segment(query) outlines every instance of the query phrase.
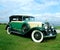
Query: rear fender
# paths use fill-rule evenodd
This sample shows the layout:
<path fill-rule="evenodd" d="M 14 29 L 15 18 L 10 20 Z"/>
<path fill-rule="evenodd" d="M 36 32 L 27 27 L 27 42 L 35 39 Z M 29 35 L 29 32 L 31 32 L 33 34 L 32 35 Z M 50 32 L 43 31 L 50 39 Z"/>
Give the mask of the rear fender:
<path fill-rule="evenodd" d="M 6 25 L 5 30 L 7 30 L 7 29 L 9 26 L 10 25 Z"/>

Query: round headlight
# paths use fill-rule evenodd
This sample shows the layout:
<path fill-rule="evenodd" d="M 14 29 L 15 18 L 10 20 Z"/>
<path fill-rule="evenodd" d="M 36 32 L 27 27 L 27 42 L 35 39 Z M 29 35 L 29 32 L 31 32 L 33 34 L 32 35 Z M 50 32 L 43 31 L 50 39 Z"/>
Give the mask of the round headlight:
<path fill-rule="evenodd" d="M 53 26 L 50 28 L 55 28 Z"/>
<path fill-rule="evenodd" d="M 45 26 L 45 29 L 47 29 L 47 26 Z"/>

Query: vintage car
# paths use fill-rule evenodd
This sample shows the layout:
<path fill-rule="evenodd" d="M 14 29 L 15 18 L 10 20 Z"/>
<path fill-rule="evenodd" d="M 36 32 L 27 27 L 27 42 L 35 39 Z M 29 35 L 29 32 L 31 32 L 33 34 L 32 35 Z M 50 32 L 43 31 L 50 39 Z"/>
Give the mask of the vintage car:
<path fill-rule="evenodd" d="M 36 22 L 35 18 L 31 16 L 19 15 L 13 15 L 9 17 L 9 22 L 7 26 L 6 27 L 7 32 L 8 34 L 13 33 L 17 33 L 18 34 L 30 36 L 33 41 L 36 42 L 42 42 L 44 38 L 52 38 L 50 37 L 56 38 L 57 33 L 56 32 L 55 28 L 51 25 L 50 26 L 49 22 L 41 23 L 43 22 Z"/>

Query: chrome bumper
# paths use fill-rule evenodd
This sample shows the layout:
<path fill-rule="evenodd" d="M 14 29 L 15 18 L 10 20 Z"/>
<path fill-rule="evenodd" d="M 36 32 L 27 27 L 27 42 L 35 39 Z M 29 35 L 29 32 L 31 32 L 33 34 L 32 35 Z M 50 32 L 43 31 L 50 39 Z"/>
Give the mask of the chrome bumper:
<path fill-rule="evenodd" d="M 55 34 L 56 35 L 50 34 L 45 36 L 44 37 L 44 38 L 55 37 L 57 35 Z"/>

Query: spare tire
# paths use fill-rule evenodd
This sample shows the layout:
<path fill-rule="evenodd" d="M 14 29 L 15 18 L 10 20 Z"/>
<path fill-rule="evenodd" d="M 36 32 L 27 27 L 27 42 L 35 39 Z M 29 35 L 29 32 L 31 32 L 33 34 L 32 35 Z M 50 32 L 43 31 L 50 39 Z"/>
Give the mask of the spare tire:
<path fill-rule="evenodd" d="M 29 29 L 30 28 L 28 24 L 26 24 L 26 23 L 22 25 L 22 30 L 25 34 Z"/>

